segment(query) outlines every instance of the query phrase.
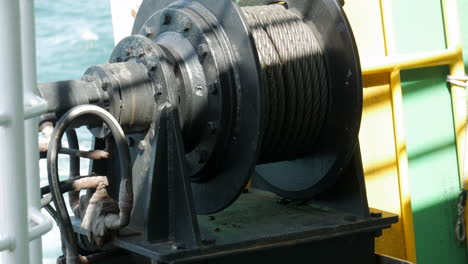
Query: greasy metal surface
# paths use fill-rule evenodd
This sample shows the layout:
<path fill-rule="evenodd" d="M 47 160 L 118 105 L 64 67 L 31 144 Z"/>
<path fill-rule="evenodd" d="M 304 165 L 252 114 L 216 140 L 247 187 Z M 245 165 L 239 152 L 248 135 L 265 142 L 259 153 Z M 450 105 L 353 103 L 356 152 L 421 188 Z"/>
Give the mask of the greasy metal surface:
<path fill-rule="evenodd" d="M 216 133 L 223 133 L 223 138 L 217 142 L 215 149 L 203 169 L 194 177 L 196 181 L 192 185 L 197 212 L 204 214 L 213 212 L 223 209 L 235 200 L 250 178 L 257 156 L 260 133 L 260 108 L 258 64 L 253 43 L 238 6 L 232 1 L 166 1 L 146 0 L 142 5 L 136 19 L 133 30 L 134 34 L 146 34 L 150 31 L 154 39 L 159 40 L 157 34 L 171 28 L 168 24 L 176 23 L 178 27 L 178 32 L 183 34 L 197 48 L 197 52 L 204 53 L 204 49 L 199 40 L 209 40 L 208 51 L 216 55 L 213 60 L 214 64 L 203 65 L 205 69 L 205 74 L 220 77 L 220 83 L 214 86 L 219 93 L 212 96 L 222 96 L 222 119 L 206 125 L 211 128 L 220 120 L 219 129 Z M 168 13 L 182 19 L 169 19 L 159 13 L 169 6 Z M 199 33 L 199 25 L 203 25 L 203 35 L 197 34 L 191 36 L 191 30 Z M 220 186 L 229 186 L 229 188 L 220 188 Z M 156 21 L 156 17 L 164 18 Z M 218 72 L 212 71 L 218 67 Z M 185 13 L 185 17 L 179 16 Z"/>
<path fill-rule="evenodd" d="M 158 69 L 159 64 L 157 60 L 161 55 L 162 51 L 156 47 L 144 41 L 145 39 L 131 36 L 125 39 L 120 42 L 113 51 L 110 57 L 109 64 L 100 65 L 89 68 L 85 74 L 94 75 L 98 75 L 102 86 L 108 91 L 110 100 L 109 110 L 119 121 L 126 133 L 146 131 L 151 123 L 156 105 L 156 99 L 157 85 L 155 81 L 155 75 L 159 73 L 157 81 L 164 83 L 165 80 L 161 73 L 161 69 Z"/>
<path fill-rule="evenodd" d="M 123 230 L 121 235 L 113 244 L 146 256 L 164 261 L 188 259 L 192 258 L 227 255 L 278 247 L 298 245 L 308 242 L 341 237 L 357 233 L 371 233 L 388 227 L 398 219 L 395 215 L 385 214 L 381 217 L 369 217 L 365 218 L 335 211 L 317 204 L 278 203 L 279 197 L 267 192 L 253 190 L 250 192 L 242 195 L 233 205 L 219 213 L 207 216 L 199 216 L 200 229 L 204 246 L 195 250 L 185 249 L 183 245 L 174 246 L 171 242 L 150 244 L 141 242 L 141 235 L 129 229 Z M 75 229 L 79 231 L 79 227 L 75 225 Z"/>
<path fill-rule="evenodd" d="M 190 174 L 194 180 L 202 180 L 213 177 L 213 172 L 219 163 L 220 155 L 214 155 L 225 150 L 232 129 L 233 101 L 234 101 L 232 65 L 225 37 L 219 32 L 210 28 L 216 21 L 205 21 L 211 16 L 206 10 L 198 5 L 191 5 L 175 4 L 153 15 L 145 24 L 139 34 L 146 34 L 147 30 L 151 32 L 150 38 L 165 50 L 168 58 L 174 69 L 178 87 L 173 91 L 176 101 L 171 103 L 178 106 Z"/>

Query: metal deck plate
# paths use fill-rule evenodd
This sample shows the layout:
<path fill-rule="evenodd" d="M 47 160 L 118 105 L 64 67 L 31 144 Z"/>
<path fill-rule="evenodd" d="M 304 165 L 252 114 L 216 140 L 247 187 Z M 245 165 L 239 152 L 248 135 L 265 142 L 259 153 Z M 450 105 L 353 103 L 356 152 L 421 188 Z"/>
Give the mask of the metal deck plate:
<path fill-rule="evenodd" d="M 279 197 L 266 191 L 251 190 L 243 195 L 230 207 L 216 214 L 198 217 L 203 244 L 199 248 L 189 249 L 172 242 L 151 243 L 144 243 L 139 232 L 126 228 L 114 243 L 115 245 L 145 256 L 163 261 L 184 260 L 195 260 L 200 258 L 217 257 L 233 254 L 284 246 L 288 246 L 349 235 L 357 233 L 372 233 L 389 227 L 398 220 L 397 216 L 390 214 L 383 214 L 383 216 L 363 218 L 352 215 L 334 211 L 313 202 L 307 204 L 289 203 L 280 202 Z"/>

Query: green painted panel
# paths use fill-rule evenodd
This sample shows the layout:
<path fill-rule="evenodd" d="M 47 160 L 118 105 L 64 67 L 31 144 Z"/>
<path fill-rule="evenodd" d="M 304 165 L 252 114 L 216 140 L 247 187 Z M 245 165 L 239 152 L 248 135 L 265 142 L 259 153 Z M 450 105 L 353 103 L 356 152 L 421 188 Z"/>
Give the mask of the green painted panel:
<path fill-rule="evenodd" d="M 417 257 L 418 263 L 429 264 L 449 263 L 454 264 L 468 263 L 466 245 L 459 245 L 455 237 L 454 228 L 456 219 L 458 194 L 460 189 L 458 176 L 455 137 L 450 92 L 445 81 L 448 73 L 448 67 L 435 67 L 431 68 L 403 71 L 402 76 L 404 121 L 408 152 L 410 185 L 415 229 Z M 396 45 L 398 54 L 417 53 L 427 51 L 440 50 L 445 48 L 445 40 L 443 20 L 440 0 L 393 0 L 393 18 L 395 22 Z"/>
<path fill-rule="evenodd" d="M 394 0 L 392 3 L 394 24 L 396 40 L 396 48 L 398 53 L 401 54 L 438 50 L 444 49 L 446 46 L 442 12 L 440 0 Z"/>
<path fill-rule="evenodd" d="M 460 16 L 462 40 L 464 56 L 465 65 L 465 69 L 468 69 L 468 1 L 466 0 L 460 0 L 458 1 L 459 11 L 459 16 Z"/>
<path fill-rule="evenodd" d="M 402 73 L 403 89 L 404 116 L 407 139 L 410 183 L 415 229 L 417 257 L 418 263 L 429 264 L 450 263 L 454 264 L 461 263 L 468 263 L 465 246 L 457 244 L 454 231 L 454 224 L 456 220 L 457 198 L 459 191 L 456 150 L 454 134 L 450 94 L 444 80 L 448 72 L 446 67 L 433 68 L 407 71 Z"/>

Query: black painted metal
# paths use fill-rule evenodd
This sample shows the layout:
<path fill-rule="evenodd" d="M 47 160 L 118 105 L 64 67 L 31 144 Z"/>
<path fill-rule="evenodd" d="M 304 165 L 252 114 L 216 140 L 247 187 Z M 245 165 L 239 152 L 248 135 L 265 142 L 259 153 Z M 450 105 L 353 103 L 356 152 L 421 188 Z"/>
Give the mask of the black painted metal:
<path fill-rule="evenodd" d="M 150 173 L 148 184 L 150 186 L 147 193 L 147 204 L 144 225 L 144 239 L 150 243 L 164 241 L 173 241 L 173 247 L 180 248 L 195 248 L 199 246 L 201 242 L 191 189 L 189 176 L 187 172 L 187 166 L 185 158 L 185 154 L 179 121 L 179 117 L 175 107 L 169 105 L 161 110 L 155 136 L 156 139 L 153 143 L 152 166 Z"/>
<path fill-rule="evenodd" d="M 44 83 L 39 83 L 38 87 L 42 97 L 48 102 L 49 107 L 48 112 L 51 113 L 55 113 L 59 116 L 53 116 L 56 122 L 60 116 L 73 107 L 83 104 L 94 104 L 104 106 L 108 103 L 108 99 L 102 89 L 93 82 L 82 80 L 69 80 L 67 81 L 50 82 Z"/>
<path fill-rule="evenodd" d="M 136 193 L 136 207 L 133 213 L 131 225 L 120 232 L 120 236 L 113 242 L 114 245 L 150 259 L 155 263 L 194 262 L 250 263 L 268 261 L 272 263 L 282 263 L 287 260 L 300 263 L 313 260 L 317 263 L 377 263 L 373 251 L 373 237 L 378 236 L 383 228 L 387 228 L 398 220 L 396 216 L 388 214 L 380 215 L 370 215 L 367 206 L 359 149 L 357 148 L 348 167 L 344 169 L 343 175 L 334 187 L 336 191 L 307 203 L 285 200 L 271 193 L 255 189 L 243 194 L 232 206 L 218 213 L 206 216 L 195 216 L 188 175 L 186 170 L 181 133 L 176 107 L 166 104 L 157 110 L 154 126 L 155 132 L 151 139 L 147 136 L 149 156 L 144 156 L 141 151 L 135 152 L 135 145 L 132 156 L 140 155 L 149 162 L 148 174 L 145 183 L 138 183 L 140 189 L 144 184 L 147 188 Z M 337 248 L 350 254 L 335 254 Z M 134 167 L 144 170 L 141 163 L 135 163 Z M 75 225 L 75 230 L 80 233 L 79 220 Z"/>
<path fill-rule="evenodd" d="M 326 263 L 378 263 L 373 251 L 373 238 L 398 220 L 394 215 L 376 217 L 369 214 L 357 134 L 361 118 L 362 98 L 361 75 L 357 52 L 350 27 L 339 4 L 334 0 L 290 0 L 287 4 L 290 9 L 301 14 L 315 34 L 325 56 L 331 87 L 327 118 L 316 146 L 307 157 L 295 160 L 256 165 L 263 129 L 262 106 L 257 50 L 241 10 L 235 1 L 227 0 L 145 0 L 141 6 L 133 28 L 134 35 L 123 39 L 113 51 L 108 64 L 91 67 L 85 74 L 82 81 L 61 83 L 62 90 L 43 88 L 46 99 L 56 105 L 50 109 L 58 115 L 69 106 L 93 102 L 107 109 L 119 120 L 127 135 L 132 169 L 134 202 L 130 225 L 121 231 L 113 244 L 143 257 L 143 261 L 154 263 L 193 262 L 208 263 L 261 262 L 282 263 L 288 261 Z M 109 178 L 111 197 L 118 197 L 119 173 L 122 165 L 114 155 L 107 161 L 93 161 L 92 170 Z M 115 154 L 115 147 L 103 128 L 95 130 L 96 146 Z M 240 0 L 241 5 L 271 4 L 269 0 Z M 248 193 L 240 194 L 256 169 L 252 187 Z M 71 100 L 58 102 L 57 95 L 69 91 Z M 90 93 L 88 98 L 79 93 L 80 88 Z M 79 222 L 75 222 L 75 232 L 81 232 Z M 94 251 L 94 245 L 87 245 L 86 249 Z M 81 236 L 83 246 L 87 240 Z M 335 254 L 338 246 L 341 253 Z"/>
<path fill-rule="evenodd" d="M 134 34 L 148 35 L 176 58 L 182 57 L 180 47 L 189 45 L 181 43 L 183 38 L 190 43 L 194 51 L 185 54 L 185 57 L 198 57 L 208 86 L 207 108 L 203 114 L 210 117 L 203 123 L 205 132 L 195 147 L 187 149 L 189 167 L 193 181 L 192 186 L 197 213 L 205 214 L 223 209 L 235 200 L 250 178 L 256 161 L 259 141 L 261 134 L 260 124 L 261 124 L 260 108 L 258 63 L 255 49 L 248 28 L 244 22 L 241 10 L 233 1 L 156 1 L 148 0 L 143 3 L 137 16 L 133 30 Z M 184 85 L 190 89 L 197 88 L 189 79 Z M 182 114 L 188 112 L 189 107 L 179 104 Z M 181 65 L 181 74 L 187 65 Z M 187 132 L 183 131 L 184 139 L 187 139 Z M 198 133 L 191 128 L 188 133 Z M 220 188 L 220 186 L 231 186 L 228 188 Z M 182 115 L 181 120 L 188 119 Z M 186 92 L 185 96 L 192 93 Z"/>
<path fill-rule="evenodd" d="M 262 134 L 261 102 L 256 49 L 240 9 L 233 1 L 165 1 L 145 0 L 136 20 L 133 32 L 140 34 L 123 39 L 113 51 L 109 64 L 91 67 L 85 74 L 83 85 L 94 88 L 90 98 L 106 108 L 116 116 L 127 133 L 146 133 L 152 122 L 154 109 L 166 100 L 179 108 L 184 144 L 197 212 L 204 214 L 221 210 L 233 202 L 250 178 L 257 158 Z M 256 172 L 264 179 L 266 188 L 284 197 L 295 199 L 309 199 L 319 194 L 334 184 L 349 161 L 356 143 L 362 107 L 362 98 L 359 61 L 351 31 L 340 6 L 333 0 L 321 0 L 305 1 L 288 1 L 289 8 L 302 14 L 305 21 L 315 33 L 325 55 L 329 78 L 332 82 L 330 107 L 318 143 L 307 157 L 291 161 L 286 161 L 257 165 Z M 244 0 L 240 4 L 268 4 L 267 0 Z M 106 131 L 96 131 L 95 136 L 104 136 Z M 95 91 L 99 99 L 92 99 Z M 71 91 L 77 93 L 76 84 Z M 231 186 L 224 190 L 218 186 Z"/>

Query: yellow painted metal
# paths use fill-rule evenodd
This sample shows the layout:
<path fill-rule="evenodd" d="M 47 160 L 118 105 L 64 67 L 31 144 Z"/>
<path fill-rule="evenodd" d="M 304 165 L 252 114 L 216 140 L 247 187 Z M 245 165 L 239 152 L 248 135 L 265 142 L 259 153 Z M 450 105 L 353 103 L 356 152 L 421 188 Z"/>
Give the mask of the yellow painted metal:
<path fill-rule="evenodd" d="M 408 159 L 404 126 L 403 113 L 403 104 L 400 71 L 390 71 L 390 83 L 392 96 L 393 123 L 395 139 L 395 150 L 397 154 L 398 177 L 402 225 L 405 245 L 406 260 L 416 263 L 416 249 L 414 228 L 413 215 L 411 204 L 411 195 L 409 186 L 408 163 Z M 387 0 L 380 0 L 381 8 L 383 29 L 384 35 L 386 55 L 391 56 L 396 53 L 396 48 L 392 18 L 393 16 L 391 2 Z"/>
<path fill-rule="evenodd" d="M 415 242 L 408 173 L 408 162 L 403 121 L 403 109 L 400 72 L 403 69 L 419 68 L 444 65 L 449 65 L 451 75 L 465 76 L 457 4 L 457 0 L 442 0 L 442 5 L 447 46 L 445 50 L 436 51 L 407 55 L 397 55 L 396 51 L 392 15 L 392 4 L 390 0 L 380 0 L 380 10 L 376 10 L 375 1 L 369 0 L 356 0 L 346 2 L 345 10 L 354 29 L 363 66 L 364 86 L 364 113 L 361 134 L 361 140 L 365 173 L 370 205 L 380 209 L 398 213 L 402 226 L 396 225 L 388 231 L 384 232 L 382 239 L 378 239 L 376 245 L 377 251 L 384 250 L 386 254 L 416 262 Z M 464 149 L 464 128 L 466 124 L 466 93 L 462 87 L 452 86 L 451 90 L 454 120 L 456 130 L 457 150 L 459 165 L 463 165 Z M 383 134 L 379 128 L 388 126 L 389 122 L 393 125 L 393 140 L 389 140 L 388 132 Z M 399 194 L 398 201 L 391 195 L 378 195 L 382 190 L 382 186 Z M 393 245 L 397 236 L 404 239 L 404 256 L 399 248 Z M 375 146 L 380 147 L 380 153 L 384 156 L 376 156 Z M 363 12 L 371 15 L 366 17 L 366 22 L 361 21 Z M 393 145 L 394 149 L 394 155 L 388 151 L 388 145 Z M 376 141 L 370 130 L 379 136 L 380 141 Z M 388 80 L 388 84 L 376 82 L 376 77 L 383 81 Z M 460 180 L 465 175 L 459 166 Z M 391 120 L 389 120 L 388 108 L 391 104 Z M 383 146 L 380 142 L 387 142 Z M 375 29 L 380 26 L 380 31 Z M 397 183 L 398 189 L 394 189 Z M 468 211 L 465 218 L 468 219 Z M 372 37 L 372 41 L 367 40 Z"/>
<path fill-rule="evenodd" d="M 400 71 L 393 71 L 390 75 L 391 82 L 390 83 L 392 94 L 392 99 L 393 121 L 395 140 L 395 150 L 397 154 L 398 177 L 401 213 L 401 219 L 403 227 L 403 232 L 405 244 L 406 259 L 414 263 L 416 262 L 416 250 L 413 217 L 411 202 L 411 195 L 409 186 L 408 163 L 408 158 L 406 144 L 406 139 L 404 131 L 403 108 L 402 91 L 401 86 Z"/>
<path fill-rule="evenodd" d="M 398 72 L 392 72 L 400 60 L 390 61 L 388 54 L 394 54 L 395 50 L 391 19 L 391 6 L 389 2 L 369 0 L 346 1 L 345 10 L 354 30 L 363 67 L 364 105 L 360 136 L 367 193 L 370 206 L 380 210 L 388 211 L 399 215 L 400 221 L 389 229 L 383 231 L 383 236 L 376 239 L 376 251 L 381 254 L 390 255 L 397 258 L 409 260 L 414 262 L 416 258 L 410 194 L 409 189 L 408 170 L 405 135 L 403 125 L 401 86 Z M 365 22 L 361 21 L 363 11 L 371 16 L 365 16 Z"/>
<path fill-rule="evenodd" d="M 387 0 L 381 0 L 384 35 L 384 40 L 389 57 L 378 65 L 369 65 L 363 67 L 363 75 L 368 75 L 389 72 L 392 74 L 392 90 L 400 94 L 395 96 L 393 100 L 399 100 L 395 97 L 401 97 L 401 84 L 399 78 L 400 70 L 404 69 L 419 68 L 443 65 L 449 65 L 451 75 L 460 76 L 464 76 L 465 72 L 462 49 L 457 1 L 455 0 L 442 0 L 442 9 L 444 21 L 447 48 L 444 50 L 411 55 L 391 55 L 394 50 L 394 39 L 392 35 L 393 30 L 391 28 L 393 24 L 390 20 L 392 16 L 391 11 L 391 3 Z M 463 170 L 463 165 L 465 132 L 467 109 L 466 93 L 463 87 L 452 85 L 451 90 L 454 124 L 456 131 L 456 140 L 460 179 L 462 184 L 467 175 Z M 402 194 L 402 208 L 404 212 L 410 208 L 404 206 L 406 200 L 410 201 L 409 188 L 406 188 L 407 184 L 407 175 L 402 177 L 401 173 L 407 173 L 407 163 L 406 168 L 399 171 L 399 178 L 406 178 L 405 182 L 400 182 L 400 194 Z M 395 136 L 404 135 L 404 130 L 397 125 L 395 128 Z M 414 240 L 414 233 L 412 237 L 405 231 L 405 239 L 409 245 L 410 240 Z M 404 147 L 405 151 L 399 154 L 405 157 L 399 157 L 400 160 L 407 159 L 406 152 L 406 147 Z M 399 102 L 393 102 L 395 107 L 402 109 L 401 98 Z M 395 118 L 402 117 L 402 111 L 394 115 Z M 396 140 L 397 144 L 404 142 L 404 136 L 401 140 Z M 468 210 L 465 214 L 465 219 L 468 219 Z M 468 221 L 466 221 L 466 229 L 468 234 Z M 409 225 L 406 230 L 413 229 Z M 395 123 L 402 123 L 398 119 Z"/>
<path fill-rule="evenodd" d="M 426 52 L 418 54 L 412 55 L 395 55 L 387 58 L 383 60 L 380 64 L 372 65 L 363 65 L 362 74 L 364 75 L 377 74 L 375 73 L 398 71 L 402 69 L 408 69 L 428 67 L 444 65 L 450 65 L 457 61 L 462 51 L 461 46 L 451 46 L 445 50 L 430 52 Z"/>
<path fill-rule="evenodd" d="M 394 121 L 392 102 L 392 92 L 390 84 L 390 73 L 381 73 L 368 76 L 363 79 L 364 93 L 363 118 L 361 125 L 360 136 L 361 150 L 366 180 L 366 187 L 369 205 L 375 209 L 394 213 L 400 215 L 400 221 L 389 229 L 383 230 L 383 235 L 377 238 L 375 243 L 376 251 L 381 254 L 389 255 L 401 259 L 407 259 L 406 248 L 406 242 L 404 239 L 404 224 L 405 218 L 402 217 L 402 212 L 400 202 L 398 172 L 398 157 L 395 147 Z"/>

